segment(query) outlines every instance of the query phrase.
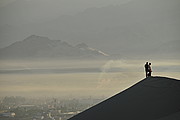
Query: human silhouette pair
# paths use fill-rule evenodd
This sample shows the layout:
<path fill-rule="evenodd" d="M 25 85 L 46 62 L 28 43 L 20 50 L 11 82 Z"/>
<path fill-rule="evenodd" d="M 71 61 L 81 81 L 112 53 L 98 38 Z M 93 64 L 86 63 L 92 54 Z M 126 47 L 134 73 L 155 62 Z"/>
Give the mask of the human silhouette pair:
<path fill-rule="evenodd" d="M 146 62 L 145 67 L 144 65 L 145 69 L 146 77 L 152 76 L 151 75 L 152 71 L 151 67 L 151 63 Z"/>

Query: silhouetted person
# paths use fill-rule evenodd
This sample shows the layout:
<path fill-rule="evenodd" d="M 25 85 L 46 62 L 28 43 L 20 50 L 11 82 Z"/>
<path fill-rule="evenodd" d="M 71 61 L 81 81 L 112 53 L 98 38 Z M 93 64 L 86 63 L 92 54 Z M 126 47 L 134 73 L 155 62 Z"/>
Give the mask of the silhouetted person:
<path fill-rule="evenodd" d="M 148 68 L 148 76 L 151 76 L 152 71 L 151 67 L 151 63 L 149 63 Z"/>
<path fill-rule="evenodd" d="M 147 61 L 145 65 L 144 64 L 145 69 L 146 77 L 148 77 L 148 70 L 149 66 Z"/>

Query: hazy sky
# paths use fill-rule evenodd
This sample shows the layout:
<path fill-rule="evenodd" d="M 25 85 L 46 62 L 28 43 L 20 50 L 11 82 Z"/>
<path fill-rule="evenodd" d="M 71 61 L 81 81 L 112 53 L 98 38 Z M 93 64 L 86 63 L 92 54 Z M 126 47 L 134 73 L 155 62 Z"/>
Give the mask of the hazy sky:
<path fill-rule="evenodd" d="M 133 0 L 1 0 L 0 3 L 0 8 L 1 12 L 0 16 L 2 16 L 1 19 L 1 25 L 4 24 L 11 24 L 9 25 L 22 24 L 22 23 L 26 24 L 29 22 L 40 22 L 48 20 L 51 20 L 58 17 L 62 15 L 73 15 L 84 10 L 88 8 L 97 7 L 101 7 L 111 5 L 116 5 L 125 4 Z M 2 19 L 3 16 L 3 21 Z"/>
<path fill-rule="evenodd" d="M 108 53 L 115 54 L 119 54 L 120 52 L 127 53 L 131 51 L 139 53 L 142 52 L 146 48 L 153 53 L 155 52 L 156 48 L 160 48 L 166 45 L 171 45 L 166 48 L 174 48 L 170 47 L 177 44 L 180 39 L 180 33 L 179 35 L 180 27 L 180 11 L 179 9 L 180 1 L 178 0 L 112 0 L 0 0 L 0 48 L 7 46 L 17 41 L 21 41 L 29 36 L 33 34 L 48 37 L 51 39 L 58 39 L 63 40 L 69 42 L 73 44 L 78 44 L 82 42 L 86 43 L 90 46 L 101 50 Z M 143 46 L 148 43 L 148 46 Z M 161 51 L 165 50 L 163 48 Z"/>
<path fill-rule="evenodd" d="M 98 61 L 61 61 L 57 60 L 55 61 L 0 61 L 0 78 L 0 97 L 3 96 L 48 96 L 71 96 L 75 97 L 84 96 L 111 96 L 127 88 L 140 80 L 144 79 L 144 60 L 120 60 Z M 174 78 L 179 79 L 180 77 L 179 70 L 180 72 L 180 65 L 179 61 L 157 61 L 151 60 L 152 64 L 153 76 L 165 76 Z M 82 71 L 76 72 L 78 71 L 72 71 L 73 68 L 97 68 L 101 71 L 98 72 L 90 71 Z M 61 69 L 65 69 L 66 71 L 65 73 L 55 72 L 51 71 L 52 69 L 56 70 Z M 64 68 L 69 68 L 71 72 L 69 72 Z M 9 73 L 3 72 L 3 70 L 8 71 L 9 69 Z M 110 72 L 115 68 L 116 72 Z M 49 70 L 49 72 L 42 72 L 45 70 Z M 17 73 L 13 73 L 12 71 L 18 71 Z M 35 70 L 35 72 L 29 71 L 31 70 Z M 23 73 L 27 70 L 29 72 Z M 38 69 L 42 71 L 38 72 Z"/>

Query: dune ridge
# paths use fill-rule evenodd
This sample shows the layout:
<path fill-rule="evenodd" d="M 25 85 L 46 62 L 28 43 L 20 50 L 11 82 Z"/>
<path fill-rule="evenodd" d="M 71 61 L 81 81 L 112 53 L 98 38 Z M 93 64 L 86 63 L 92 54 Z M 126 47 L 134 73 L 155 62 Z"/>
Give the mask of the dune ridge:
<path fill-rule="evenodd" d="M 180 80 L 164 77 L 149 77 L 142 80 L 129 88 L 110 98 L 100 103 L 69 119 L 70 120 L 176 120 L 180 119 Z"/>

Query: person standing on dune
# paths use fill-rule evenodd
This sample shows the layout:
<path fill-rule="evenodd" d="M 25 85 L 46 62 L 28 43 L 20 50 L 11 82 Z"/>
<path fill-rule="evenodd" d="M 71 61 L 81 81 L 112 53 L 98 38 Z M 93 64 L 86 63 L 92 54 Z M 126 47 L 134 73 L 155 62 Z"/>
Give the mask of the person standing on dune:
<path fill-rule="evenodd" d="M 146 77 L 148 77 L 148 70 L 149 66 L 147 61 L 145 65 L 144 64 L 145 70 Z"/>
<path fill-rule="evenodd" d="M 148 76 L 151 76 L 152 71 L 151 64 L 152 63 L 149 63 L 148 68 Z"/>

